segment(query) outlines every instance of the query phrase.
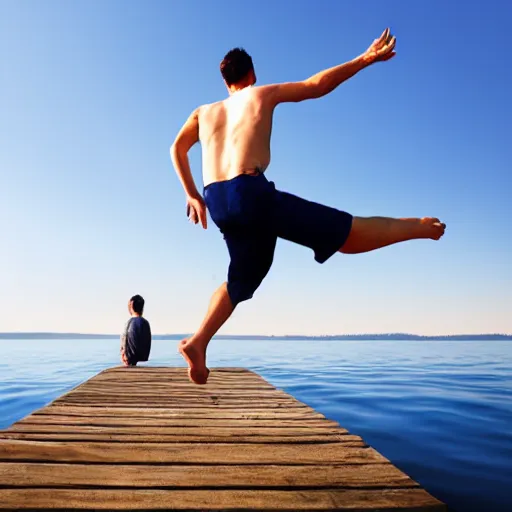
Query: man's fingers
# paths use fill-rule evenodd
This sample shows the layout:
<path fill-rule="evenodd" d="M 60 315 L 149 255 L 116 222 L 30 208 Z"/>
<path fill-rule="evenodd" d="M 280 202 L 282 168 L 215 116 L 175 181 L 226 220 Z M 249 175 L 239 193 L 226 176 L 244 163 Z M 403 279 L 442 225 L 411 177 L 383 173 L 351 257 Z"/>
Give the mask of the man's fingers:
<path fill-rule="evenodd" d="M 377 52 L 379 56 L 383 56 L 389 53 L 392 53 L 395 47 L 396 43 L 396 39 L 397 38 L 393 37 L 390 42 L 390 43 L 377 50 Z"/>
<path fill-rule="evenodd" d="M 386 61 L 391 59 L 396 55 L 396 51 L 395 53 L 394 51 L 390 53 L 381 58 L 381 61 Z"/>
<path fill-rule="evenodd" d="M 204 205 L 202 205 L 199 212 L 199 216 L 201 221 L 201 223 L 204 229 L 207 229 L 207 220 L 206 209 Z"/>
<path fill-rule="evenodd" d="M 381 38 L 380 43 L 382 45 L 386 44 L 387 41 L 389 37 L 390 31 L 387 27 L 383 34 Z"/>
<path fill-rule="evenodd" d="M 390 40 L 383 46 L 382 45 L 381 51 L 392 51 L 394 48 L 396 44 L 396 37 L 394 36 L 392 36 Z"/>
<path fill-rule="evenodd" d="M 389 28 L 386 28 L 381 35 L 378 40 L 379 43 L 381 43 L 385 41 L 388 37 L 389 33 Z"/>
<path fill-rule="evenodd" d="M 188 209 L 188 217 L 191 223 L 197 224 L 198 220 L 198 216 L 195 207 L 191 206 Z"/>
<path fill-rule="evenodd" d="M 385 48 L 395 39 L 393 35 L 390 32 L 389 28 L 387 28 L 380 37 L 379 39 L 375 40 L 373 44 L 372 45 L 373 49 L 378 52 L 379 51 Z"/>

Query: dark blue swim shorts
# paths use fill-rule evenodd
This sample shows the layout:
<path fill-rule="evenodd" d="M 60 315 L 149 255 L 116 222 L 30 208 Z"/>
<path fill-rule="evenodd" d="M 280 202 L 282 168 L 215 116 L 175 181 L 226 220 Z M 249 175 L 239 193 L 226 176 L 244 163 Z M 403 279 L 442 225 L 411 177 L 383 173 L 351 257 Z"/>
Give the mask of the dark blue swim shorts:
<path fill-rule="evenodd" d="M 228 272 L 228 292 L 234 307 L 240 302 L 251 298 L 267 274 L 272 264 L 277 237 L 311 248 L 314 252 L 316 261 L 322 264 L 342 247 L 350 233 L 353 216 L 345 212 L 300 198 L 291 194 L 276 190 L 274 183 L 267 180 L 264 174 L 256 175 L 241 175 L 231 180 L 212 183 L 204 187 L 204 198 L 212 219 L 224 236 L 231 259 Z"/>

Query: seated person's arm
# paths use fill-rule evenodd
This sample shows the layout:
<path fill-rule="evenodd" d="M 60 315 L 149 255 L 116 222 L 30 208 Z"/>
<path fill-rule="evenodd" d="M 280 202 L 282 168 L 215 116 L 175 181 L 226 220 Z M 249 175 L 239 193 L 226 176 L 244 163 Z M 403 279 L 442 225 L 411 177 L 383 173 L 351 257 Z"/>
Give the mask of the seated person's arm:
<path fill-rule="evenodd" d="M 266 93 L 274 105 L 285 102 L 298 102 L 310 99 L 319 98 L 326 95 L 335 89 L 342 83 L 366 67 L 375 62 L 383 61 L 391 59 L 395 54 L 394 49 L 396 41 L 395 37 L 390 34 L 387 28 L 379 39 L 375 40 L 365 53 L 358 57 L 350 61 L 320 72 L 303 81 L 284 83 L 264 86 Z"/>
<path fill-rule="evenodd" d="M 120 350 L 121 360 L 123 364 L 127 365 L 126 352 L 127 338 L 129 321 L 125 326 L 120 338 Z"/>

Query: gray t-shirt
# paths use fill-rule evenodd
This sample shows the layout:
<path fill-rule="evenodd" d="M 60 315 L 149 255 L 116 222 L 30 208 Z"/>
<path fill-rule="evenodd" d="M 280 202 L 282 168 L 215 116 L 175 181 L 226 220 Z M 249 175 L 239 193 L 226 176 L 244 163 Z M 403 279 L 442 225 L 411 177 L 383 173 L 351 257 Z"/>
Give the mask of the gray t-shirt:
<path fill-rule="evenodd" d="M 129 364 L 135 364 L 140 361 L 148 361 L 151 348 L 151 331 L 149 323 L 144 317 L 131 317 L 126 325 L 123 333 L 121 336 L 121 350 L 124 350 Z"/>

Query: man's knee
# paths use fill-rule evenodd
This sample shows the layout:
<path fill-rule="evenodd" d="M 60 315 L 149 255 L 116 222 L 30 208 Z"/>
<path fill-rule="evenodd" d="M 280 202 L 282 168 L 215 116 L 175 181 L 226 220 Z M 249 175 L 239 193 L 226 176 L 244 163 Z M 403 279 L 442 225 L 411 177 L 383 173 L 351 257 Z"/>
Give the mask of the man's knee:
<path fill-rule="evenodd" d="M 252 299 L 256 290 L 261 282 L 257 283 L 244 281 L 228 281 L 228 292 L 233 308 L 234 308 L 240 303 Z"/>
<path fill-rule="evenodd" d="M 272 265 L 273 259 L 273 254 L 261 259 L 252 265 L 248 262 L 244 262 L 240 265 L 231 264 L 228 273 L 228 279 L 227 283 L 228 293 L 233 306 L 234 307 L 241 302 L 250 300 L 267 275 Z"/>
<path fill-rule="evenodd" d="M 366 219 L 364 218 L 353 216 L 352 222 L 349 233 L 345 241 L 339 250 L 340 253 L 347 254 L 355 254 L 359 252 L 357 249 L 358 237 L 359 239 L 361 235 L 361 231 L 365 229 L 365 223 Z"/>
<path fill-rule="evenodd" d="M 253 298 L 254 294 L 260 286 L 267 274 L 270 266 L 268 268 L 250 276 L 250 278 L 242 278 L 228 279 L 228 283 L 227 286 L 230 299 L 234 308 L 241 302 L 249 300 Z"/>

